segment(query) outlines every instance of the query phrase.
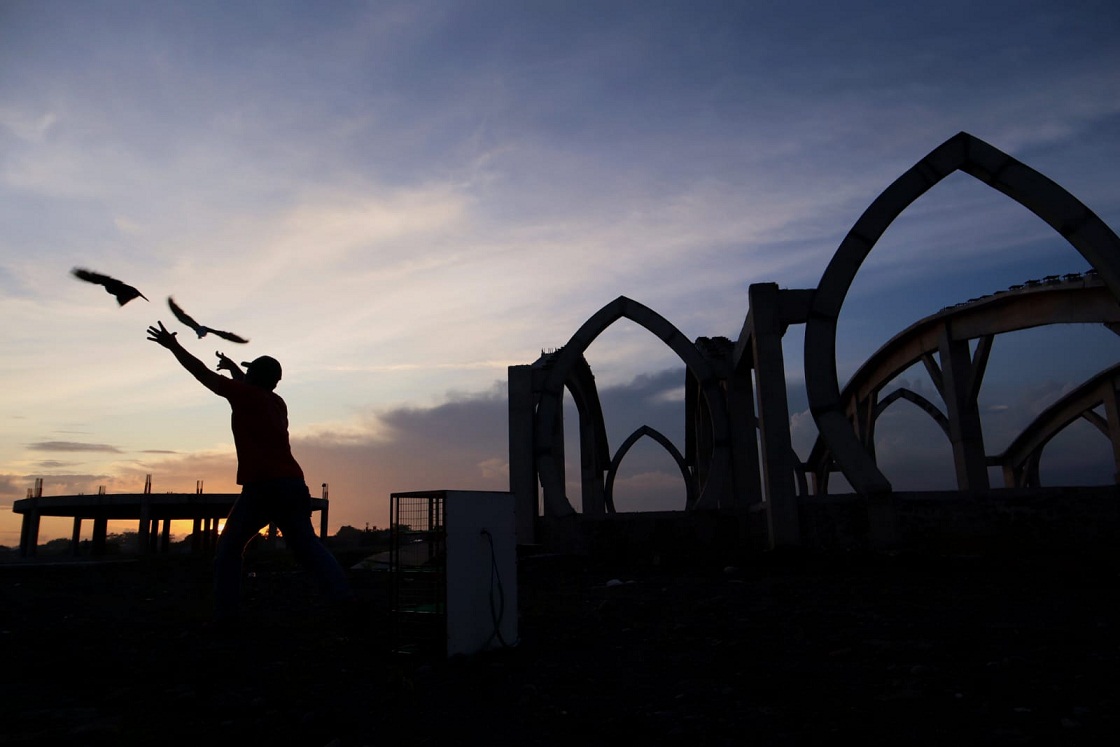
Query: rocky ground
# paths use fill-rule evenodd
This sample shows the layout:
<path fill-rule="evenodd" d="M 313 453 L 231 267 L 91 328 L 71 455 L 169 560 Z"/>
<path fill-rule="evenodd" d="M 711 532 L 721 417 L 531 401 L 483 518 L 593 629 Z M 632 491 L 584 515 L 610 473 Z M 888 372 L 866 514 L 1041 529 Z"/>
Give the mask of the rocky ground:
<path fill-rule="evenodd" d="M 207 564 L 185 557 L 102 564 L 0 565 L 0 745 L 109 745 L 266 744 L 350 747 L 400 742 L 412 745 L 822 744 L 945 745 L 1085 745 L 1111 743 L 1120 728 L 1120 592 L 1116 561 L 1096 555 L 1049 557 L 943 557 L 796 554 L 758 556 L 738 567 L 626 568 L 555 556 L 524 558 L 519 571 L 519 641 L 514 647 L 454 661 L 395 653 L 383 576 L 371 571 L 351 571 L 369 614 L 357 629 L 324 609 L 309 578 L 282 559 L 256 558 L 246 588 L 246 630 L 235 638 L 216 636 L 205 629 L 210 578 Z"/>

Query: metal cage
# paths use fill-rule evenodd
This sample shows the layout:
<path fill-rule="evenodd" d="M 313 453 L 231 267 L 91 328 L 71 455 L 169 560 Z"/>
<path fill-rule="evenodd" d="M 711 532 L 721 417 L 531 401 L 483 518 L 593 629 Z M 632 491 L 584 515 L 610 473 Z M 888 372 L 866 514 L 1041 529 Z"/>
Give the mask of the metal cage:
<path fill-rule="evenodd" d="M 391 600 L 393 616 L 394 648 L 401 653 L 442 655 L 446 650 L 447 584 L 445 497 L 443 492 L 425 493 L 397 493 L 391 495 L 390 567 L 392 582 Z"/>

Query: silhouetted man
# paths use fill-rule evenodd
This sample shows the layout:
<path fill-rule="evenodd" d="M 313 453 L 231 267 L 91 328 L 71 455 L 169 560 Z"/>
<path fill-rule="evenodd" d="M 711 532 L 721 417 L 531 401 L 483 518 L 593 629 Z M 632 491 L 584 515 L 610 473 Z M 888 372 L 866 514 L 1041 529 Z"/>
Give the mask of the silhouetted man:
<path fill-rule="evenodd" d="M 245 372 L 233 361 L 219 352 L 217 369 L 230 372 L 229 378 L 210 369 L 180 345 L 175 335 L 158 322 L 158 328 L 150 325 L 147 338 L 170 350 L 181 365 L 208 389 L 228 400 L 232 409 L 231 423 L 238 461 L 237 480 L 242 489 L 227 518 L 217 546 L 215 562 L 215 622 L 223 628 L 235 624 L 240 598 L 240 584 L 243 553 L 250 540 L 271 523 L 276 525 L 300 562 L 320 578 L 335 603 L 352 603 L 353 595 L 344 571 L 315 534 L 310 519 L 310 496 L 301 467 L 291 454 L 286 403 L 273 390 L 282 376 L 281 366 L 273 357 L 261 356 L 246 365 Z"/>

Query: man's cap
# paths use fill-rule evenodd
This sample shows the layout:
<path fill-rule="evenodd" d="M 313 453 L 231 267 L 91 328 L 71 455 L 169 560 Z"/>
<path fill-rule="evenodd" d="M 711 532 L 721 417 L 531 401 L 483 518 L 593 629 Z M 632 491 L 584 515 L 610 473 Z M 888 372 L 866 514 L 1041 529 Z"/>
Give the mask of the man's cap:
<path fill-rule="evenodd" d="M 251 372 L 254 377 L 274 382 L 278 382 L 282 377 L 282 369 L 280 364 L 276 359 L 269 356 L 261 356 L 250 362 L 242 362 L 242 365 L 247 368 L 247 373 Z"/>

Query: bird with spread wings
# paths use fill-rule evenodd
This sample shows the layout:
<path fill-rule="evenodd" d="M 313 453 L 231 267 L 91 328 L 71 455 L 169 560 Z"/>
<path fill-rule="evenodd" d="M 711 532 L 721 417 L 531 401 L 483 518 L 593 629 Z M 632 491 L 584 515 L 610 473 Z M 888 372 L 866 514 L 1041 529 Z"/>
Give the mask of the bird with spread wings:
<path fill-rule="evenodd" d="M 138 297 L 148 300 L 141 292 L 134 287 L 112 277 L 86 269 L 74 267 L 71 272 L 74 276 L 84 281 L 103 286 L 108 293 L 116 297 L 118 304 L 121 306 Z"/>
<path fill-rule="evenodd" d="M 237 343 L 247 343 L 248 339 L 242 337 L 230 332 L 210 328 L 200 324 L 182 310 L 175 302 L 172 297 L 168 297 L 168 304 L 175 317 L 182 323 L 195 331 L 199 339 L 210 333 L 227 340 Z"/>

